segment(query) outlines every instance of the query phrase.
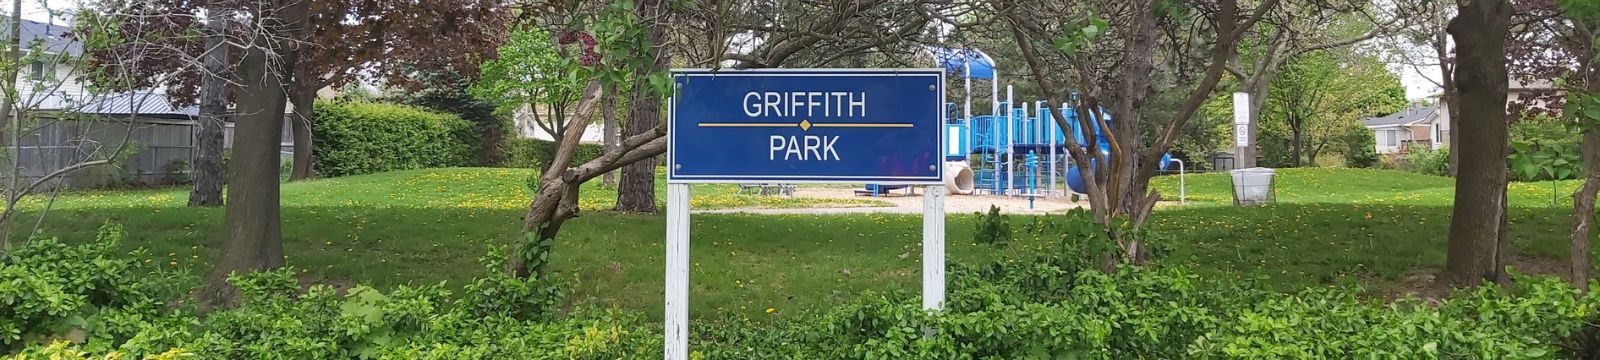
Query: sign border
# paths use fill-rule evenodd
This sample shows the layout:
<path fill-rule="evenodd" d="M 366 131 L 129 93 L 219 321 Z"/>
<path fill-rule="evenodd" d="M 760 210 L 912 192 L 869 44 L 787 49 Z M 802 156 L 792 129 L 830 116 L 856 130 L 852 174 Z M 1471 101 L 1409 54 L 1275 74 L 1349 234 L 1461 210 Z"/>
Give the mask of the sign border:
<path fill-rule="evenodd" d="M 946 93 L 946 68 L 871 68 L 855 69 L 833 68 L 777 69 L 744 69 L 675 68 L 671 70 L 674 86 L 674 96 L 668 97 L 667 139 L 666 163 L 668 167 L 667 184 L 699 184 L 775 182 L 805 184 L 852 184 L 869 183 L 887 185 L 942 185 L 945 175 L 943 150 L 936 151 L 934 158 L 936 169 L 931 177 L 909 176 L 848 176 L 706 175 L 679 175 L 675 152 L 676 131 L 676 95 L 679 90 L 677 80 L 679 76 L 694 77 L 738 76 L 827 76 L 857 74 L 866 74 L 880 76 L 932 76 L 937 78 L 938 95 L 934 111 L 939 116 L 937 145 L 943 147 L 947 141 L 944 126 L 948 121 L 944 108 Z"/>

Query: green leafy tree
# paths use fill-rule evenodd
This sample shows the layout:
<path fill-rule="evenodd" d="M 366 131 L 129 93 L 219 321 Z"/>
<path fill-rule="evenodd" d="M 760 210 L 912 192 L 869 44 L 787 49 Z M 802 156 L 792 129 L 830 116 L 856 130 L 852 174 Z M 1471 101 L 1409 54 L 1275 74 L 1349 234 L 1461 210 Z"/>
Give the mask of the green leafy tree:
<path fill-rule="evenodd" d="M 1279 76 L 1281 81 L 1272 82 L 1270 95 L 1264 110 L 1267 122 L 1277 124 L 1287 137 L 1289 154 L 1275 156 L 1287 159 L 1290 166 L 1298 167 L 1308 163 L 1315 164 L 1318 155 L 1343 143 L 1344 131 L 1354 124 L 1359 124 L 1360 117 L 1392 113 L 1405 107 L 1404 89 L 1397 76 L 1387 70 L 1385 62 L 1375 56 L 1348 50 L 1310 52 L 1287 65 Z M 1266 134 L 1262 134 L 1261 146 L 1267 146 Z"/>
<path fill-rule="evenodd" d="M 528 112 L 535 125 L 549 134 L 559 143 L 567 134 L 570 112 L 579 99 L 584 86 L 589 81 L 590 73 L 583 70 L 582 59 L 562 54 L 574 50 L 556 45 L 556 39 L 548 31 L 537 28 L 523 28 L 515 31 L 499 49 L 499 57 L 480 64 L 480 81 L 469 88 L 469 93 L 482 100 L 493 103 L 500 114 L 510 114 L 525 107 L 531 107 Z M 592 36 L 584 35 L 582 42 L 591 47 L 595 40 Z"/>

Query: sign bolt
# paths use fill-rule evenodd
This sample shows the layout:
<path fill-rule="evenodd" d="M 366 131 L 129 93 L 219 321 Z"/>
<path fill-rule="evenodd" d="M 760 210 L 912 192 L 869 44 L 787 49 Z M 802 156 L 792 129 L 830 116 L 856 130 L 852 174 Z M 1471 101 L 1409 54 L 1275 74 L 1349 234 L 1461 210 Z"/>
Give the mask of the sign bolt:
<path fill-rule="evenodd" d="M 930 164 L 929 169 L 931 172 L 936 172 L 937 170 L 937 165 L 931 165 Z"/>
<path fill-rule="evenodd" d="M 929 92 L 936 91 L 936 85 L 930 84 L 928 87 Z"/>
<path fill-rule="evenodd" d="M 681 164 L 674 164 L 673 169 L 676 170 L 681 170 L 682 167 Z"/>

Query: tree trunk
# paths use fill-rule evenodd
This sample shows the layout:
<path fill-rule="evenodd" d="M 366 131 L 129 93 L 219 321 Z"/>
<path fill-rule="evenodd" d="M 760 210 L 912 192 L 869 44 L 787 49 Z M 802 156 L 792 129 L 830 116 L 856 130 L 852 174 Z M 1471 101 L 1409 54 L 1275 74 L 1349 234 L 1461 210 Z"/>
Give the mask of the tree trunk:
<path fill-rule="evenodd" d="M 1447 122 L 1450 133 L 1447 140 L 1448 145 L 1451 150 L 1448 154 L 1449 159 L 1448 174 L 1452 177 L 1456 176 L 1459 165 L 1460 153 L 1454 150 L 1459 149 L 1460 109 L 1454 78 L 1454 71 L 1455 67 L 1448 46 L 1448 33 L 1442 31 L 1435 35 L 1433 43 L 1434 48 L 1441 72 L 1441 101 L 1446 110 Z M 1434 16 L 1434 21 L 1445 22 L 1446 12 L 1446 6 L 1440 3 Z"/>
<path fill-rule="evenodd" d="M 293 160 L 290 180 L 303 180 L 315 177 L 313 126 L 315 124 L 314 103 L 317 97 L 316 92 L 321 86 L 312 59 L 308 56 L 302 56 L 298 54 L 290 60 L 295 62 L 292 72 L 293 82 L 288 93 L 289 99 L 293 105 L 294 115 L 290 120 L 291 135 L 293 139 Z M 303 22 L 300 29 L 295 29 L 301 36 L 294 39 L 309 39 L 313 30 L 311 22 Z"/>
<path fill-rule="evenodd" d="M 617 86 L 614 85 L 606 89 L 602 105 L 603 116 L 604 120 L 603 127 L 603 152 L 608 153 L 614 152 L 618 148 L 619 124 L 616 117 L 617 110 L 616 106 Z M 602 186 L 609 188 L 616 188 L 617 184 L 616 171 L 608 171 L 603 175 Z"/>
<path fill-rule="evenodd" d="M 569 171 L 582 133 L 590 123 L 601 96 L 599 81 L 592 79 L 586 90 L 581 94 L 572 125 L 577 133 L 573 136 L 562 139 L 555 143 L 554 155 L 540 176 L 538 188 L 524 217 L 524 224 L 516 251 L 508 258 L 504 269 L 507 273 L 524 278 L 545 272 L 554 239 L 565 220 L 576 215 L 578 210 L 576 191 L 581 185 L 582 180 L 570 176 Z"/>
<path fill-rule="evenodd" d="M 1301 131 L 1298 126 L 1291 130 L 1292 134 L 1291 158 L 1292 167 L 1302 167 L 1301 157 L 1303 144 Z"/>
<path fill-rule="evenodd" d="M 1456 287 L 1472 287 L 1487 281 L 1499 282 L 1505 279 L 1504 267 L 1503 228 L 1506 195 L 1508 123 L 1505 108 L 1508 84 L 1506 63 L 1504 55 L 1504 41 L 1512 13 L 1511 5 L 1506 0 L 1462 2 L 1457 16 L 1447 28 L 1455 40 L 1458 55 L 1455 82 L 1462 107 L 1459 134 L 1462 142 L 1476 145 L 1451 151 L 1460 153 L 1460 171 L 1457 178 L 1452 220 L 1449 232 L 1445 274 L 1439 278 Z"/>
<path fill-rule="evenodd" d="M 9 21 L 6 27 L 9 31 L 5 37 L 5 47 L 4 58 L 12 64 L 20 64 L 21 56 L 21 0 L 12 0 L 12 13 L 6 17 Z M 16 108 L 18 100 L 0 98 L 0 122 L 5 123 L 1 128 L 11 131 L 7 135 L 11 141 L 11 146 L 20 146 L 20 133 L 24 130 Z M 23 186 L 17 161 L 13 158 L 10 165 L 13 167 L 7 172 L 6 191 L 0 192 L 6 195 L 7 210 L 3 210 L 7 216 L 14 210 L 13 204 L 25 194 L 13 193 L 14 189 L 19 189 Z M 12 222 L 8 216 L 0 220 L 0 254 L 4 254 L 11 246 Z M 0 91 L 5 93 L 18 92 L 24 89 L 17 80 L 0 82 Z M 8 79 L 19 79 L 20 66 L 3 67 L 0 71 Z M 20 154 L 20 149 L 12 152 Z"/>
<path fill-rule="evenodd" d="M 619 186 L 616 211 L 650 213 L 656 212 L 654 185 L 656 163 L 655 158 L 650 158 L 625 166 L 622 170 Z M 654 58 L 653 66 L 647 69 L 640 69 L 635 74 L 635 81 L 642 81 L 652 73 L 666 69 L 670 61 L 668 52 L 660 50 L 665 38 L 663 0 L 640 0 L 636 9 L 641 19 L 650 24 L 651 47 L 644 50 L 646 56 Z M 630 117 L 626 135 L 630 136 L 645 133 L 654 129 L 660 123 L 661 97 L 646 85 L 633 86 L 630 104 Z"/>
<path fill-rule="evenodd" d="M 577 166 L 570 166 L 578 145 L 576 140 L 559 144 L 552 162 L 559 165 L 552 168 L 560 170 L 544 173 L 540 178 L 540 191 L 534 195 L 526 215 L 521 239 L 514 256 L 509 258 L 504 269 L 509 274 L 525 278 L 546 273 L 551 251 L 563 223 L 578 214 L 578 188 L 584 183 L 606 172 L 614 171 L 625 165 L 663 154 L 666 148 L 665 129 L 658 129 L 649 133 L 623 139 L 618 151 L 604 154 L 598 158 Z M 591 115 L 600 95 L 597 87 L 592 87 L 588 96 L 595 97 L 580 102 L 576 113 Z M 589 122 L 589 116 L 583 116 L 579 122 L 586 127 Z"/>
<path fill-rule="evenodd" d="M 278 67 L 294 61 L 268 61 L 269 57 L 278 58 L 289 53 L 285 42 L 267 40 L 274 38 L 296 38 L 300 23 L 306 20 L 308 0 L 280 0 L 277 4 L 262 13 L 259 27 L 265 27 L 267 33 L 255 35 L 237 72 L 244 83 L 238 103 L 235 140 L 232 162 L 229 167 L 229 184 L 224 222 L 226 231 L 221 257 L 210 271 L 196 297 L 203 308 L 228 307 L 236 303 L 238 292 L 227 280 L 229 275 L 278 267 L 284 264 L 279 206 L 279 145 L 286 101 L 284 81 L 290 70 Z"/>
<path fill-rule="evenodd" d="M 212 0 L 207 11 L 211 15 L 206 26 L 205 52 L 203 60 L 203 76 L 200 96 L 198 129 L 194 135 L 195 150 L 192 163 L 193 183 L 188 205 L 192 207 L 215 207 L 223 204 L 222 192 L 224 180 L 224 165 L 223 160 L 225 119 L 228 115 L 228 103 L 232 86 L 228 80 L 230 46 L 226 40 L 229 22 L 223 20 L 229 11 L 217 0 Z"/>
<path fill-rule="evenodd" d="M 1575 287 L 1586 293 L 1589 289 L 1590 272 L 1593 267 L 1589 249 L 1595 216 L 1596 198 L 1600 193 L 1600 129 L 1584 129 L 1580 146 L 1580 150 L 1585 166 L 1585 178 L 1579 190 L 1573 194 L 1574 202 L 1573 223 L 1570 238 L 1569 258 L 1570 262 L 1570 280 Z M 1587 71 L 1585 82 L 1587 95 L 1592 96 L 1600 95 L 1600 69 L 1592 68 Z"/>
<path fill-rule="evenodd" d="M 289 91 L 294 110 L 294 114 L 290 120 L 290 126 L 293 139 L 293 162 L 290 180 L 301 180 L 315 177 L 314 164 L 314 146 L 312 136 L 314 120 L 314 103 L 316 99 L 317 83 L 317 76 L 307 58 L 300 58 L 295 66 L 293 84 Z"/>
<path fill-rule="evenodd" d="M 1583 135 L 1581 150 L 1587 172 L 1583 184 L 1574 195 L 1573 227 L 1570 236 L 1570 280 L 1574 286 L 1585 292 L 1589 290 L 1588 286 L 1590 270 L 1593 266 L 1590 259 L 1589 246 L 1595 215 L 1596 196 L 1600 194 L 1600 133 L 1589 131 Z"/>

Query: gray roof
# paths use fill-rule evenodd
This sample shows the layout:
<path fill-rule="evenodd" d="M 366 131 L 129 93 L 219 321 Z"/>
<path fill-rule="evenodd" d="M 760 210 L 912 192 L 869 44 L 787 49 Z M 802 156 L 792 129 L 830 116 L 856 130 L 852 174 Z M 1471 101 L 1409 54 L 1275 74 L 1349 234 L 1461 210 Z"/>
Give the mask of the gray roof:
<path fill-rule="evenodd" d="M 24 19 L 21 24 L 22 43 L 24 48 L 30 48 L 37 41 L 41 42 L 41 46 L 46 52 L 76 56 L 80 56 L 83 51 L 82 44 L 72 37 L 70 27 L 64 25 L 43 23 Z M 0 39 L 8 38 L 10 33 L 10 21 L 0 20 Z"/>
<path fill-rule="evenodd" d="M 1379 117 L 1362 118 L 1362 123 L 1368 127 L 1374 127 L 1404 125 L 1428 119 L 1434 115 L 1440 108 L 1436 105 L 1431 105 L 1422 107 L 1409 107 L 1390 115 Z"/>
<path fill-rule="evenodd" d="M 190 120 L 198 117 L 198 108 L 193 106 L 177 108 L 172 105 L 169 97 L 165 94 L 149 92 L 140 93 L 125 93 L 104 96 L 87 102 L 75 112 L 81 113 L 114 116 L 135 116 L 147 118 L 174 119 Z"/>

